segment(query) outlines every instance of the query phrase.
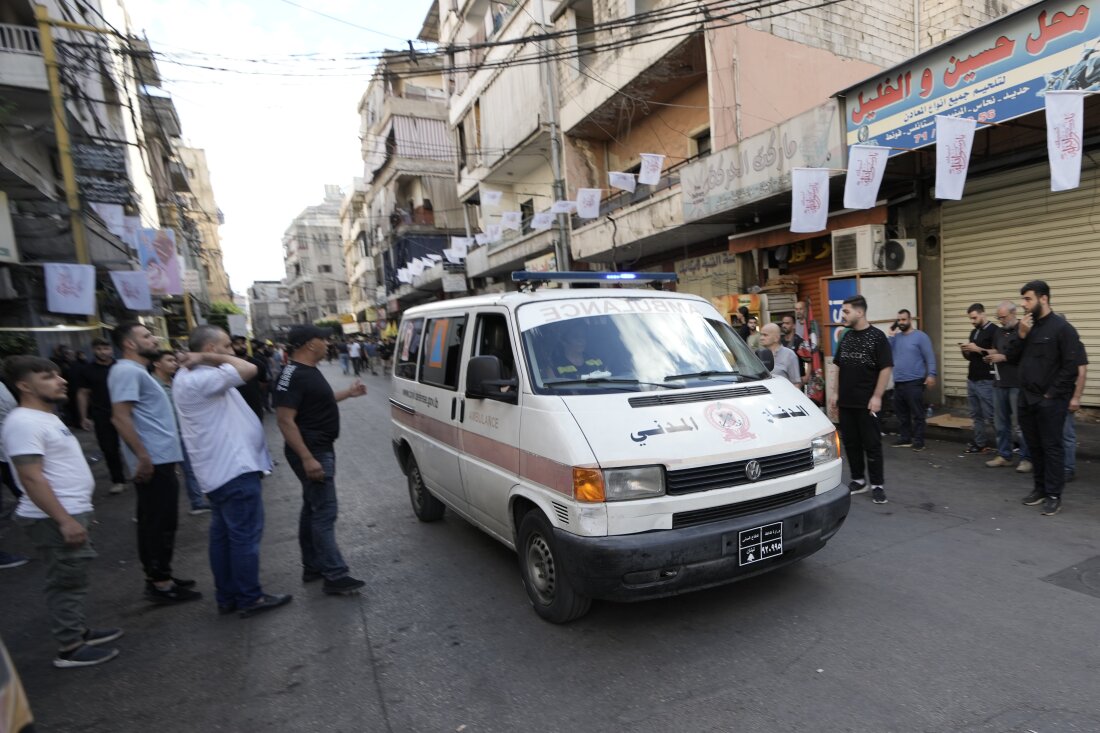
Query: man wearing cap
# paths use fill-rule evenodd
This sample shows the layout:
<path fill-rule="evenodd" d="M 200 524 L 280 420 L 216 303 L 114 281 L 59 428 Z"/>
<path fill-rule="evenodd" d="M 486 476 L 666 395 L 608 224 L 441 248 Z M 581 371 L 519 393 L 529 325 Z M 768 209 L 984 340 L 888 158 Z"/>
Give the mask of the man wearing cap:
<path fill-rule="evenodd" d="M 338 512 L 335 478 L 334 442 L 339 436 L 339 401 L 366 394 L 367 388 L 357 378 L 347 390 L 335 393 L 316 365 L 327 355 L 327 332 L 313 325 L 295 325 L 290 330 L 288 340 L 290 359 L 275 385 L 274 397 L 278 424 L 285 441 L 284 453 L 292 469 L 302 483 L 303 499 L 299 522 L 299 539 L 303 569 L 303 583 L 323 579 L 323 592 L 334 595 L 356 593 L 366 583 L 351 576 L 336 541 L 335 524 Z"/>

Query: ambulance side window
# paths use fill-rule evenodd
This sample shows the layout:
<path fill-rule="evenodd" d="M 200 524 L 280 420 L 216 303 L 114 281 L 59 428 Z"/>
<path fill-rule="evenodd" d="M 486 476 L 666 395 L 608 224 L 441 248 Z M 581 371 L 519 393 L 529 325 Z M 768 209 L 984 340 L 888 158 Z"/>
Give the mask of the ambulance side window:
<path fill-rule="evenodd" d="M 417 367 L 423 323 L 423 319 L 405 320 L 402 325 L 394 354 L 395 362 L 394 372 L 396 377 L 412 380 L 416 378 Z"/>
<path fill-rule="evenodd" d="M 477 337 L 474 356 L 495 356 L 500 360 L 503 380 L 515 377 L 515 359 L 510 339 L 507 319 L 502 313 L 486 313 L 478 316 Z"/>
<path fill-rule="evenodd" d="M 425 328 L 425 342 L 421 361 L 420 382 L 453 390 L 457 390 L 466 316 L 429 319 Z"/>

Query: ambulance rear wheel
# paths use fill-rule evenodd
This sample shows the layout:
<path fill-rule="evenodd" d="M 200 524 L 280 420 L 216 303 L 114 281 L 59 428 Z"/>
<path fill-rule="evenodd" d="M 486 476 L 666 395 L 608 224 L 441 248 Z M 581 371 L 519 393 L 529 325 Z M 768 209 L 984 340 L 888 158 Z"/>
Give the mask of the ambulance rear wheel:
<path fill-rule="evenodd" d="M 407 466 L 407 477 L 409 494 L 414 513 L 421 522 L 431 522 L 439 520 L 444 515 L 445 505 L 438 499 L 431 494 L 424 484 L 419 468 L 414 458 L 410 455 Z"/>
<path fill-rule="evenodd" d="M 591 599 L 576 592 L 567 578 L 558 553 L 551 525 L 539 510 L 531 510 L 522 519 L 519 526 L 517 547 L 523 583 L 536 613 L 551 623 L 566 623 L 584 615 L 590 609 Z"/>

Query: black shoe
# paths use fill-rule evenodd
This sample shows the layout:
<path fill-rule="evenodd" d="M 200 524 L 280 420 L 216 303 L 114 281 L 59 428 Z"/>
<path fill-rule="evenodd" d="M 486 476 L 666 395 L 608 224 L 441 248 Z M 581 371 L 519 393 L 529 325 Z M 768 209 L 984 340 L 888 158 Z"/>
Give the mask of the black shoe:
<path fill-rule="evenodd" d="M 160 590 L 151 584 L 148 584 L 145 591 L 145 597 L 156 604 L 167 605 L 171 605 L 184 602 L 198 600 L 202 598 L 202 593 L 191 589 L 175 586 L 166 590 Z"/>
<path fill-rule="evenodd" d="M 335 580 L 325 580 L 323 586 L 324 593 L 332 595 L 348 595 L 356 593 L 366 585 L 364 581 L 349 576 L 345 576 Z"/>
<path fill-rule="evenodd" d="M 191 588 L 196 585 L 196 581 L 192 579 L 181 579 L 173 577 L 172 576 L 171 580 L 177 587 L 182 588 Z"/>
<path fill-rule="evenodd" d="M 82 636 L 85 645 L 90 646 L 96 646 L 113 641 L 121 637 L 124 633 L 121 628 L 113 628 L 100 630 L 92 629 L 87 629 Z"/>
<path fill-rule="evenodd" d="M 1041 514 L 1044 516 L 1052 516 L 1058 513 L 1061 509 L 1061 500 L 1060 496 L 1048 495 L 1043 502 Z"/>
<path fill-rule="evenodd" d="M 238 614 L 240 618 L 247 618 L 279 607 L 288 604 L 292 599 L 292 594 L 264 594 L 256 603 L 241 609 Z"/>
<path fill-rule="evenodd" d="M 851 481 L 848 486 L 851 495 L 865 493 L 869 490 L 867 484 L 864 482 L 862 483 L 858 481 Z"/>
<path fill-rule="evenodd" d="M 914 446 L 912 440 L 902 438 L 893 442 L 892 447 L 899 448 L 910 447 Z"/>
<path fill-rule="evenodd" d="M 59 651 L 53 662 L 53 666 L 60 668 L 72 668 L 92 666 L 104 663 L 118 656 L 119 652 L 117 649 L 103 649 L 85 644 L 67 651 Z"/>
<path fill-rule="evenodd" d="M 1041 504 L 1046 497 L 1045 493 L 1043 491 L 1036 489 L 1027 495 L 1022 501 L 1023 504 L 1029 506 L 1035 506 Z"/>
<path fill-rule="evenodd" d="M 237 612 L 238 609 L 235 603 L 231 603 L 227 605 L 218 605 L 217 610 L 219 615 L 229 615 Z"/>
<path fill-rule="evenodd" d="M 977 445 L 973 443 L 969 443 L 965 452 L 967 454 L 979 454 L 991 451 L 988 447 L 982 447 Z"/>
<path fill-rule="evenodd" d="M 323 579 L 323 575 L 317 571 L 308 569 L 304 569 L 302 573 L 302 582 L 307 583 Z"/>
<path fill-rule="evenodd" d="M 926 447 L 924 443 L 914 443 L 911 449 L 915 452 L 920 452 L 926 450 Z"/>
<path fill-rule="evenodd" d="M 885 492 L 883 487 L 877 486 L 872 489 L 872 499 L 874 504 L 888 504 Z"/>

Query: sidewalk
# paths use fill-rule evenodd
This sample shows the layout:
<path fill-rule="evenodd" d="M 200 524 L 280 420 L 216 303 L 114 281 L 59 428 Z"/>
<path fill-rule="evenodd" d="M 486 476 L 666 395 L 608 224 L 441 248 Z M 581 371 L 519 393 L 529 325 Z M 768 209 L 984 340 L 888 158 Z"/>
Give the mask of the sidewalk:
<path fill-rule="evenodd" d="M 972 437 L 972 423 L 965 407 L 947 410 L 940 410 L 929 420 L 926 431 L 926 438 L 956 442 L 966 444 Z M 1077 455 L 1080 460 L 1100 459 L 1100 423 L 1088 418 L 1078 418 L 1076 425 L 1077 443 L 1078 441 Z M 940 420 L 949 421 L 950 425 L 935 424 Z"/>

